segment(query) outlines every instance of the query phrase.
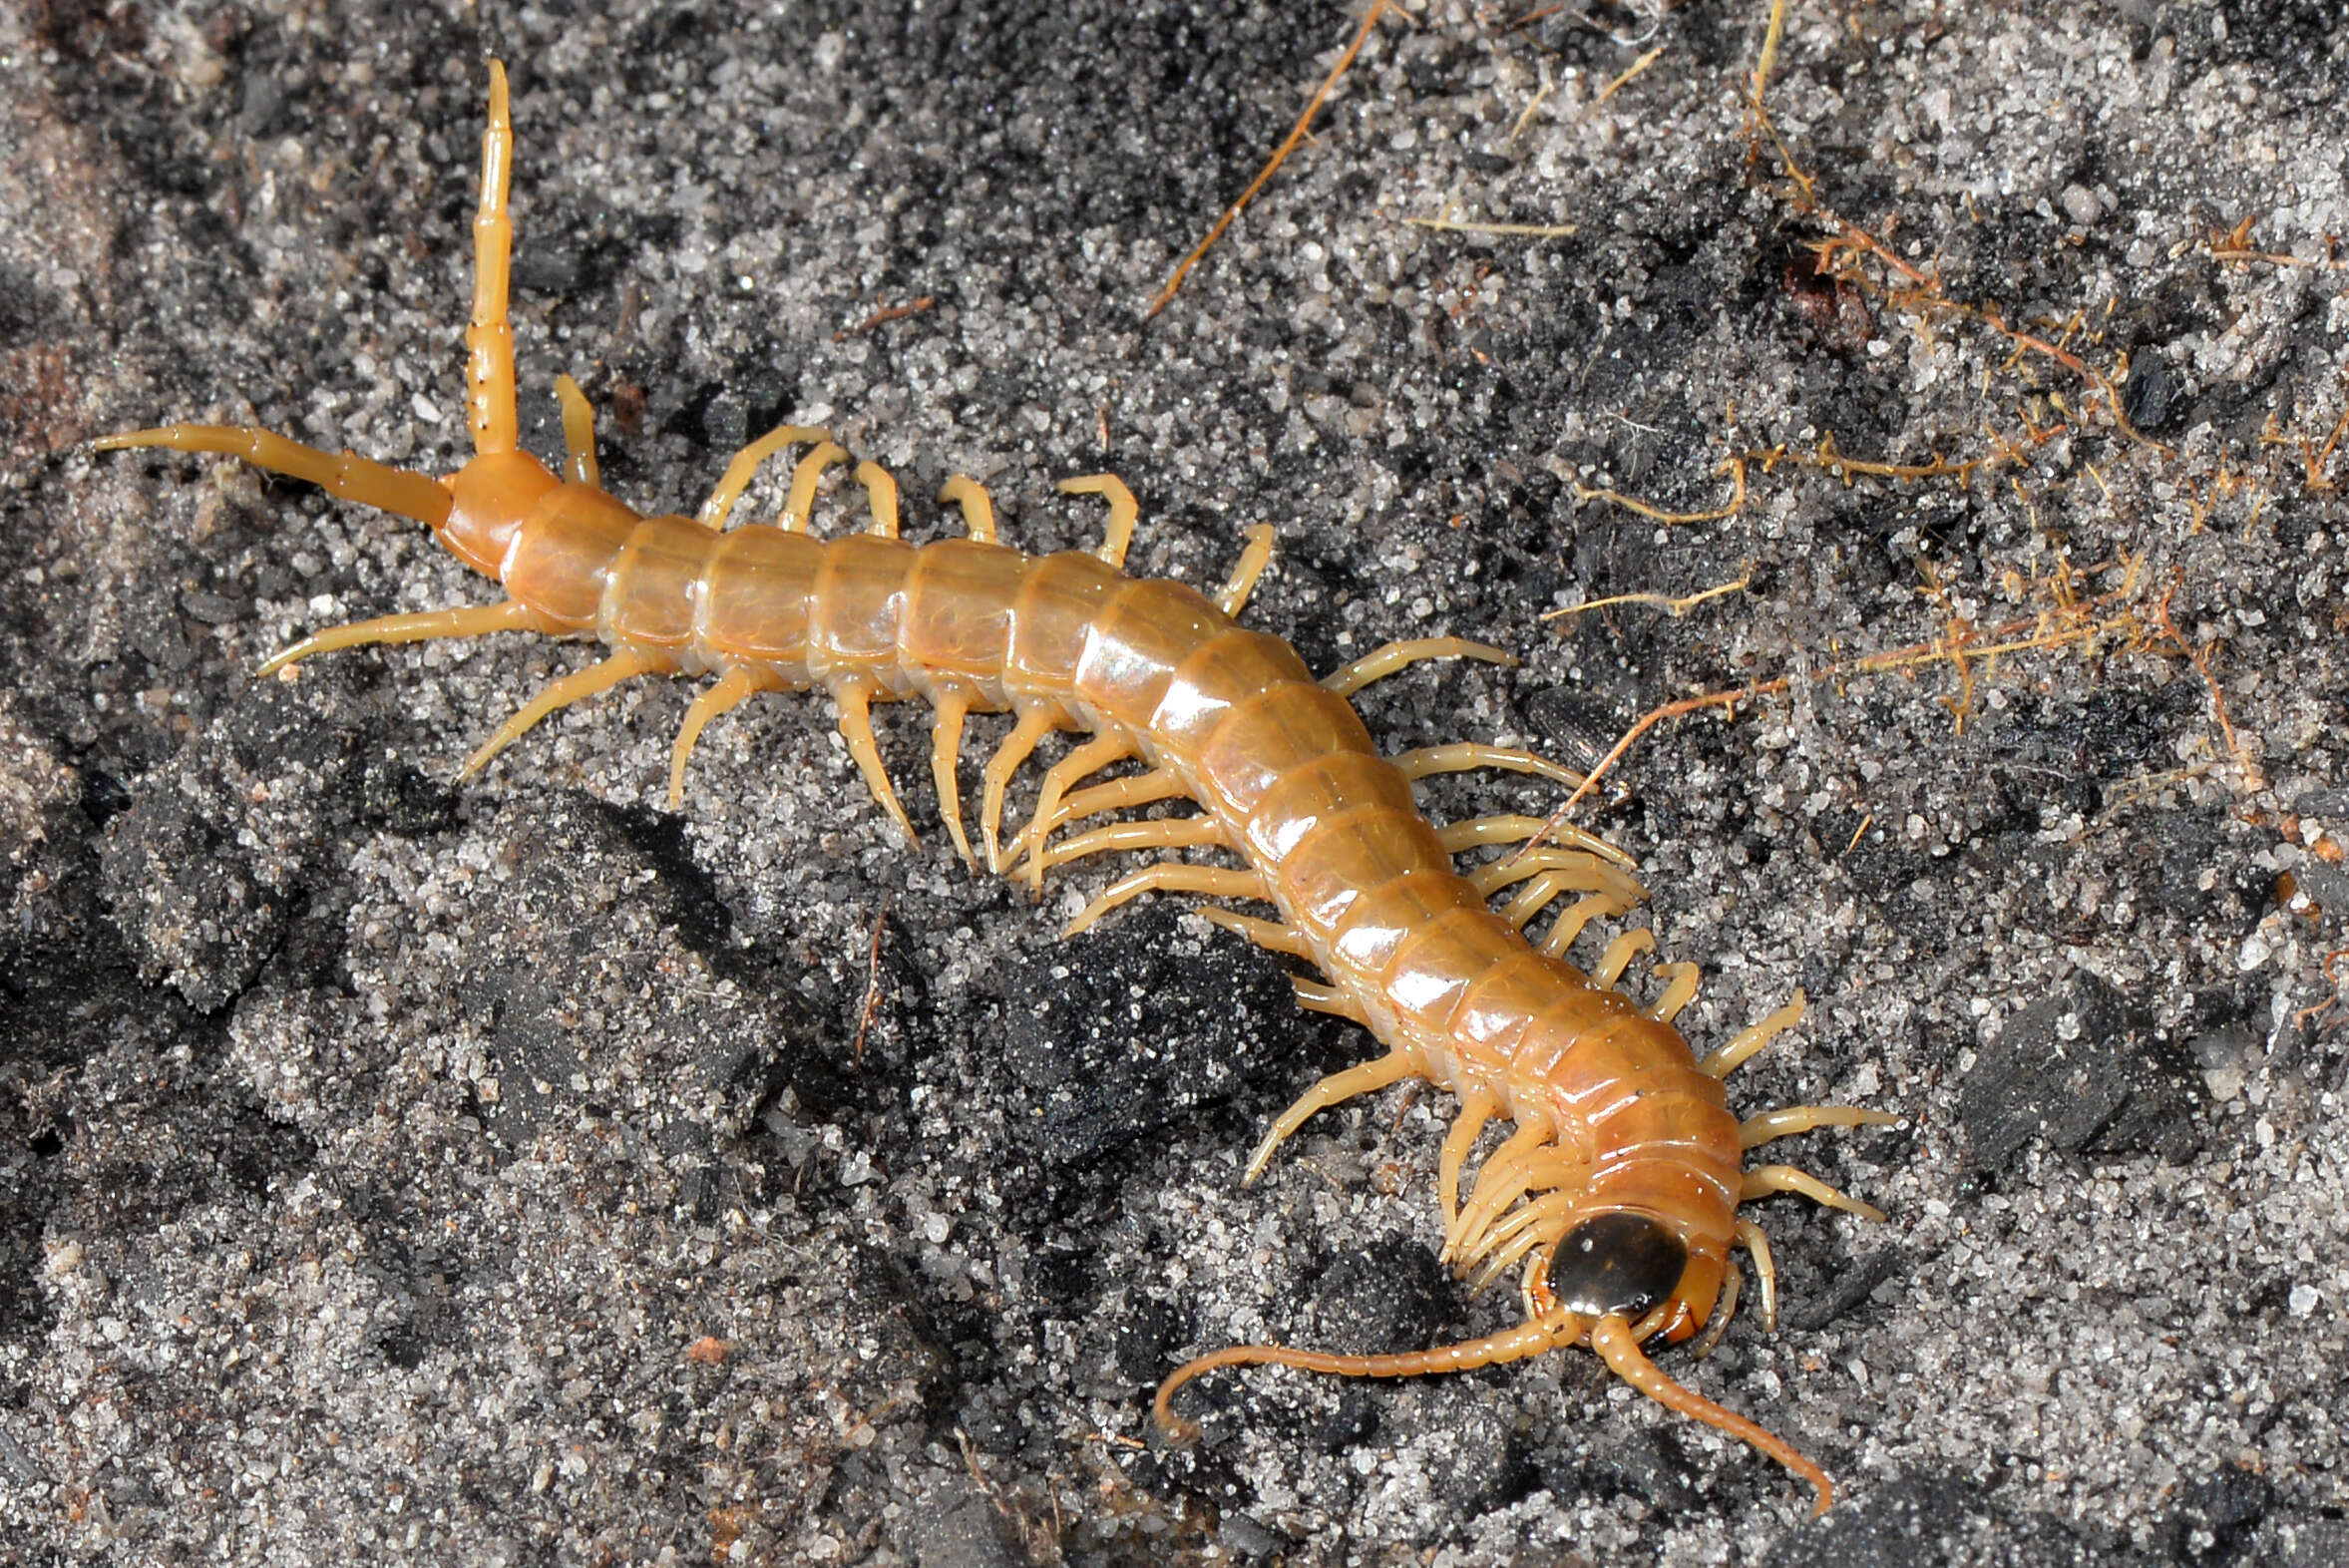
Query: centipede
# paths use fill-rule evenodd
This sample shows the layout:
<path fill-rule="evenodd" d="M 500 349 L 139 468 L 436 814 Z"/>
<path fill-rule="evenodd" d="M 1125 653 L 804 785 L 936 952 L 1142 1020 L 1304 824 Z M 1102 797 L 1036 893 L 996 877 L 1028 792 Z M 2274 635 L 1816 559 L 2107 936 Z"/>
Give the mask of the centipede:
<path fill-rule="evenodd" d="M 473 239 L 474 291 L 466 342 L 470 460 L 444 477 L 323 450 L 255 426 L 179 423 L 102 437 L 93 447 L 223 455 L 427 527 L 440 545 L 504 590 L 498 601 L 367 619 L 313 631 L 258 666 L 265 675 L 343 648 L 520 632 L 599 643 L 600 658 L 548 684 L 494 730 L 459 770 L 467 779 L 552 713 L 642 676 L 703 679 L 673 738 L 666 799 L 680 809 L 689 759 L 707 724 L 759 692 L 822 689 L 863 781 L 910 844 L 917 836 L 885 767 L 871 718 L 875 703 L 920 699 L 931 706 L 931 763 L 945 828 L 963 862 L 1040 889 L 1048 871 L 1098 855 L 1147 851 L 1163 858 L 1116 879 L 1068 925 L 1072 934 L 1145 893 L 1194 895 L 1203 918 L 1315 972 L 1295 979 L 1302 1005 L 1359 1023 L 1383 1051 L 1313 1084 L 1274 1121 L 1244 1168 L 1252 1185 L 1284 1143 L 1322 1110 L 1413 1078 L 1451 1092 L 1458 1105 L 1436 1158 L 1444 1263 L 1483 1286 L 1517 1269 L 1523 1321 L 1485 1337 L 1407 1354 L 1347 1355 L 1274 1344 L 1233 1345 L 1195 1357 L 1163 1377 L 1151 1409 L 1170 1439 L 1196 1435 L 1175 1395 L 1202 1374 L 1256 1365 L 1370 1379 L 1444 1373 L 1582 1347 L 1647 1398 L 1749 1445 L 1807 1482 L 1822 1513 L 1835 1495 L 1828 1473 L 1778 1434 L 1684 1385 L 1648 1356 L 1650 1344 L 1718 1343 L 1737 1309 L 1744 1251 L 1774 1329 L 1776 1276 L 1766 1238 L 1744 1207 L 1785 1193 L 1874 1220 L 1882 1215 L 1790 1164 L 1748 1164 L 1753 1149 L 1805 1131 L 1895 1123 L 1892 1113 L 1853 1105 L 1803 1105 L 1733 1116 L 1724 1079 L 1800 1018 L 1801 995 L 1700 1058 L 1674 1024 L 1699 984 L 1694 964 L 1656 964 L 1662 991 L 1642 1004 L 1621 983 L 1655 939 L 1645 927 L 1617 934 L 1587 972 L 1566 956 L 1593 923 L 1616 921 L 1646 899 L 1631 856 L 1598 835 L 1509 814 L 1433 826 L 1416 805 L 1415 780 L 1487 767 L 1579 783 L 1572 772 L 1530 750 L 1468 741 L 1382 756 L 1350 699 L 1361 687 L 1428 658 L 1512 661 L 1501 649 L 1450 635 L 1393 642 L 1318 679 L 1288 642 L 1238 621 L 1272 554 L 1273 526 L 1256 526 L 1218 593 L 1123 570 L 1140 510 L 1128 487 L 1108 473 L 1063 480 L 1059 490 L 1107 504 L 1098 548 L 1030 556 L 999 540 L 987 490 L 960 475 L 938 497 L 963 519 L 961 535 L 915 543 L 901 537 L 898 483 L 874 461 L 850 468 L 870 521 L 858 532 L 819 538 L 810 524 L 823 474 L 853 460 L 823 429 L 786 423 L 738 451 L 695 515 L 644 515 L 601 487 L 591 406 L 569 374 L 556 379 L 566 455 L 559 471 L 520 447 L 510 285 L 513 128 L 504 66 L 492 61 Z M 960 769 L 968 717 L 1011 716 L 980 776 L 977 848 L 965 826 Z M 777 522 L 729 527 L 736 506 L 766 463 L 800 448 Z M 1055 731 L 1084 736 L 1042 772 L 1026 824 L 1003 831 L 1009 784 Z M 1196 814 L 1135 818 L 1132 811 L 1186 798 Z M 1505 852 L 1462 871 L 1459 857 L 1491 845 Z"/>

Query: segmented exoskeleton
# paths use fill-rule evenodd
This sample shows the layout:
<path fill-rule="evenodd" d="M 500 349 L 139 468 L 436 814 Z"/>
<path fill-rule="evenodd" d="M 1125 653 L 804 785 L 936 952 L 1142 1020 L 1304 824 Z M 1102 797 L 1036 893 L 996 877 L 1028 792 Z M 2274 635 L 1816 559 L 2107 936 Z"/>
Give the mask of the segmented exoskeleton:
<path fill-rule="evenodd" d="M 1800 1014 L 1797 999 L 1700 1062 L 1671 1024 L 1697 985 L 1693 965 L 1664 965 L 1665 991 L 1645 1009 L 1614 987 L 1650 934 L 1619 936 L 1588 976 L 1561 957 L 1593 919 L 1622 915 L 1644 896 L 1625 855 L 1580 833 L 1457 873 L 1453 857 L 1471 847 L 1536 839 L 1534 818 L 1486 818 L 1435 829 L 1415 809 L 1412 778 L 1491 765 L 1575 780 L 1533 753 L 1470 743 L 1381 758 L 1348 700 L 1352 690 L 1422 657 L 1508 657 L 1454 637 L 1393 644 L 1318 681 L 1286 642 L 1234 623 L 1270 554 L 1271 528 L 1259 528 L 1218 597 L 1120 571 L 1137 510 L 1124 485 L 1105 474 L 1062 484 L 1109 501 L 1108 535 L 1098 552 L 1030 557 L 998 543 L 986 492 L 959 477 L 941 493 L 967 520 L 968 537 L 915 545 L 899 538 L 896 482 L 870 461 L 854 468 L 872 515 L 868 533 L 821 541 L 807 531 L 820 474 L 848 456 L 817 429 L 783 426 L 739 452 L 696 517 L 643 517 L 599 487 L 589 406 L 568 375 L 558 381 L 569 459 L 560 477 L 518 446 L 508 289 L 511 129 L 505 73 L 494 62 L 478 211 L 468 377 L 473 459 L 445 479 L 316 450 L 254 427 L 177 425 L 108 437 L 96 446 L 222 453 L 428 525 L 446 548 L 505 588 L 500 602 L 369 620 L 316 632 L 266 661 L 264 673 L 352 645 L 524 631 L 600 640 L 607 656 L 551 684 L 496 730 L 464 766 L 468 776 L 552 711 L 641 674 L 715 675 L 690 704 L 673 746 L 668 798 L 677 804 L 688 757 L 707 722 L 757 691 L 822 686 L 873 794 L 912 838 L 876 747 L 870 704 L 920 695 L 935 707 L 932 763 L 948 831 L 970 862 L 956 768 L 967 714 L 1009 710 L 1016 722 L 983 771 L 979 836 L 988 867 L 1038 884 L 1049 867 L 1106 851 L 1218 848 L 1242 866 L 1166 861 L 1123 877 L 1089 906 L 1071 929 L 1148 890 L 1270 904 L 1278 920 L 1205 907 L 1207 918 L 1323 972 L 1298 987 L 1305 1005 L 1355 1018 L 1387 1047 L 1382 1056 L 1319 1082 L 1277 1120 L 1247 1167 L 1253 1182 L 1280 1143 L 1323 1107 L 1413 1076 L 1450 1088 L 1462 1102 L 1438 1160 L 1448 1262 L 1489 1279 L 1523 1262 L 1524 1324 L 1484 1339 L 1412 1355 L 1354 1357 L 1248 1345 L 1197 1358 L 1163 1381 L 1154 1409 L 1170 1429 L 1174 1390 L 1206 1370 L 1258 1362 L 1374 1377 L 1457 1370 L 1584 1344 L 1648 1396 L 1755 1445 L 1832 1496 L 1826 1474 L 1774 1435 L 1676 1383 L 1640 1348 L 1725 1327 L 1738 1295 L 1730 1248 L 1751 1251 L 1770 1312 L 1773 1274 L 1760 1230 L 1737 1215 L 1741 1202 L 1787 1190 L 1871 1217 L 1874 1212 L 1788 1166 L 1744 1167 L 1745 1150 L 1796 1131 L 1894 1120 L 1852 1107 L 1800 1107 L 1734 1119 L 1720 1080 Z M 723 528 L 759 465 L 792 444 L 806 445 L 778 527 Z M 1033 816 L 1006 844 L 998 830 L 1008 779 L 1053 730 L 1091 733 L 1044 774 Z M 1204 808 L 1194 817 L 1109 823 L 1055 838 L 1063 824 L 1180 796 Z M 1483 1129 L 1504 1116 L 1516 1130 L 1482 1159 L 1464 1204 L 1459 1179 Z M 1526 927 L 1567 893 L 1579 896 L 1531 946 Z M 1078 788 L 1089 776 L 1131 759 L 1145 770 Z"/>

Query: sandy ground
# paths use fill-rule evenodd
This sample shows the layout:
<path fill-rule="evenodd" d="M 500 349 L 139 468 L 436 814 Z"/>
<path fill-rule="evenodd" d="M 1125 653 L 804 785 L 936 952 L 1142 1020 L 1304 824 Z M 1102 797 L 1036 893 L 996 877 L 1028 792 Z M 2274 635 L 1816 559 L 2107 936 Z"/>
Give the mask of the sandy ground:
<path fill-rule="evenodd" d="M 1285 131 L 1354 23 L 1329 4 L 876 2 L 680 8 L 35 6 L 0 16 L 0 1562 L 901 1563 L 2333 1563 L 2349 1552 L 2346 1001 L 2322 965 L 2349 941 L 2342 411 L 2349 406 L 2344 118 L 2349 28 L 2315 0 L 1792 4 L 1766 94 L 1783 153 L 1748 124 L 1763 4 L 1418 5 L 1383 26 L 1305 147 L 1158 319 L 1140 307 Z M 769 697 L 712 728 L 676 815 L 660 798 L 683 682 L 642 682 L 559 717 L 463 785 L 453 765 L 577 649 L 525 637 L 338 656 L 285 683 L 251 678 L 266 651 L 320 623 L 488 596 L 417 529 L 221 462 L 88 454 L 86 437 L 167 417 L 242 420 L 439 472 L 456 462 L 473 168 L 490 52 L 514 69 L 525 439 L 557 450 L 553 376 L 575 373 L 600 408 L 604 481 L 639 506 L 690 510 L 749 433 L 798 416 L 899 470 L 916 534 L 950 472 L 989 482 L 1012 541 L 1068 549 L 1100 527 L 1053 479 L 1113 467 L 1145 505 L 1134 570 L 1212 584 L 1259 521 L 1281 549 L 1250 613 L 1326 668 L 1390 637 L 1456 631 L 1512 646 L 1519 668 L 1421 667 L 1365 695 L 1383 740 L 1509 739 L 1584 761 L 1657 704 L 1762 683 L 1753 700 L 1653 729 L 1587 819 L 1641 858 L 1664 951 L 1709 972 L 1684 1026 L 1703 1049 L 1804 988 L 1808 1021 L 1734 1082 L 1739 1106 L 1859 1099 L 1908 1121 L 1781 1147 L 1890 1216 L 1878 1227 L 1782 1197 L 1765 1204 L 1784 1312 L 1669 1369 L 1815 1454 L 1843 1486 L 1825 1521 L 1779 1468 L 1638 1399 L 1583 1354 L 1422 1384 L 1346 1384 L 1265 1371 L 1201 1384 L 1204 1443 L 1170 1451 L 1148 1429 L 1151 1384 L 1196 1349 L 1262 1336 L 1355 1350 L 1431 1345 L 1509 1321 L 1436 1268 L 1431 1169 L 1450 1099 L 1390 1092 L 1320 1119 L 1254 1191 L 1234 1179 L 1266 1117 L 1369 1041 L 1291 1004 L 1282 965 L 1160 902 L 1061 945 L 1056 925 L 1123 866 L 1075 867 L 1043 902 L 961 870 L 936 827 L 920 713 L 892 714 L 883 742 L 926 842 L 909 853 L 865 794 L 820 700 Z M 1546 808 L 1546 786 L 1479 774 L 1425 792 L 1437 816 Z"/>

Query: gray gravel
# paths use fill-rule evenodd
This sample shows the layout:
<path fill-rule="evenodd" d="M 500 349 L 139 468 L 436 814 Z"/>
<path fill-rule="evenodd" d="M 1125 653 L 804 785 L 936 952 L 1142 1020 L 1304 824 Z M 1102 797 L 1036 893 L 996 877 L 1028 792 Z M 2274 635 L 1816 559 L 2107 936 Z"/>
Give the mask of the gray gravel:
<path fill-rule="evenodd" d="M 1804 211 L 1742 107 L 1767 8 L 1700 0 L 1513 10 L 1428 0 L 1385 26 L 1302 151 L 1156 321 L 1139 308 L 1286 128 L 1353 23 L 1325 4 L 895 3 L 596 9 L 57 5 L 0 11 L 0 1562 L 1304 1563 L 2334 1563 L 2345 1553 L 2349 1008 L 2321 965 L 2349 943 L 2344 449 L 2306 471 L 2349 400 L 2349 273 L 2320 263 L 2343 233 L 2349 30 L 2330 0 L 1793 4 L 1767 101 L 1820 205 Z M 1318 1121 L 1257 1190 L 1234 1179 L 1265 1118 L 1366 1040 L 1283 1004 L 1280 964 L 1165 908 L 1059 945 L 1055 925 L 1119 867 L 1079 867 L 1043 903 L 895 840 L 814 699 L 767 698 L 712 728 L 677 816 L 660 799 L 682 683 L 643 683 L 562 715 L 464 785 L 454 763 L 577 650 L 526 638 L 350 654 L 258 683 L 266 651 L 322 622 L 484 597 L 420 531 L 221 462 L 86 453 L 86 437 L 167 417 L 244 420 L 436 471 L 456 463 L 473 167 L 489 52 L 515 72 L 525 439 L 553 451 L 558 371 L 598 403 L 605 483 L 640 506 L 689 509 L 748 433 L 791 415 L 900 470 L 916 531 L 950 472 L 993 485 L 1010 539 L 1064 549 L 1099 528 L 1050 481 L 1112 466 L 1144 501 L 1136 570 L 1212 583 L 1261 520 L 1282 552 L 1251 612 L 1325 668 L 1389 637 L 1456 631 L 1518 648 L 1520 668 L 1422 667 L 1364 697 L 1393 746 L 1507 736 L 1577 760 L 1661 701 L 1788 676 L 1791 688 L 1654 730 L 1592 821 L 1641 857 L 1664 949 L 1710 975 L 1684 1024 L 1702 1048 L 1804 987 L 1809 1021 L 1736 1080 L 1741 1106 L 1860 1099 L 1904 1113 L 1900 1129 L 1806 1137 L 1787 1156 L 1887 1210 L 1885 1226 L 1771 1201 L 1783 1320 L 1669 1367 L 1818 1456 L 1844 1488 L 1824 1522 L 1778 1468 L 1640 1401 L 1583 1355 L 1422 1384 L 1349 1384 L 1260 1372 L 1203 1384 L 1204 1444 L 1168 1451 L 1148 1431 L 1150 1385 L 1195 1349 L 1266 1335 L 1350 1349 L 1440 1341 L 1508 1320 L 1435 1270 L 1431 1171 L 1449 1100 L 1387 1094 Z M 1949 309 L 1809 275 L 1839 216 L 2093 376 Z M 1909 465 L 2009 452 L 1963 486 L 1753 463 L 1735 516 L 1670 529 L 1587 490 L 1703 513 L 1728 500 L 1728 453 L 1847 454 Z M 1868 671 L 1841 661 L 2035 621 L 2058 645 Z M 1438 815 L 1541 806 L 1526 781 L 1476 775 L 1426 792 Z M 883 734 L 916 821 L 935 825 L 918 713 Z M 1544 611 L 1616 594 L 1682 595 L 1748 578 L 1681 615 L 1632 601 L 1544 624 Z M 1573 232 L 1501 236 L 1409 226 L 1434 214 Z M 2209 677 L 2152 619 L 2162 602 Z"/>

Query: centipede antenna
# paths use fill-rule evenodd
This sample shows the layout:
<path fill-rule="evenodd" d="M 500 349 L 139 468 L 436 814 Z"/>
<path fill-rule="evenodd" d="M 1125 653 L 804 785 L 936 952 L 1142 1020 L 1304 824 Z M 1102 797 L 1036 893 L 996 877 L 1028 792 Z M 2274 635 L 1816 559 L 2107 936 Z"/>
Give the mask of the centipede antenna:
<path fill-rule="evenodd" d="M 1114 475 L 1105 473 L 1062 480 L 1057 487 L 1064 494 L 1099 494 L 1109 501 L 1109 513 L 1103 541 L 1094 554 L 1113 570 L 1122 572 L 1138 516 L 1138 506 L 1129 489 Z"/>
<path fill-rule="evenodd" d="M 1197 1425 L 1176 1415 L 1171 1408 L 1172 1395 L 1188 1382 L 1206 1372 L 1229 1367 L 1273 1366 L 1348 1377 L 1396 1378 L 1455 1372 L 1524 1359 L 1574 1344 L 1583 1334 L 1586 1321 L 1567 1313 L 1550 1322 L 1528 1322 L 1490 1336 L 1419 1352 L 1384 1355 L 1340 1355 L 1269 1344 L 1228 1347 L 1186 1363 L 1161 1382 L 1152 1409 L 1159 1427 L 1175 1440 L 1186 1441 L 1199 1435 Z"/>
<path fill-rule="evenodd" d="M 471 321 L 467 332 L 469 417 L 477 457 L 513 452 L 517 447 L 516 383 L 512 328 L 509 319 L 509 275 L 513 232 L 508 207 L 514 142 L 507 79 L 502 63 L 492 60 L 488 121 L 483 136 L 480 192 L 474 227 L 475 289 Z"/>
<path fill-rule="evenodd" d="M 949 479 L 939 493 L 940 503 L 956 506 L 963 512 L 971 540 L 980 543 L 994 543 L 997 538 L 990 497 L 983 487 L 968 476 L 956 475 Z"/>
<path fill-rule="evenodd" d="M 1816 1497 L 1812 1518 L 1825 1513 L 1833 1499 L 1833 1483 L 1823 1470 L 1774 1433 L 1679 1384 L 1644 1356 L 1625 1318 L 1610 1313 L 1590 1328 L 1590 1347 L 1601 1356 L 1611 1371 L 1648 1397 L 1679 1414 L 1715 1427 L 1773 1459 L 1813 1486 Z"/>

